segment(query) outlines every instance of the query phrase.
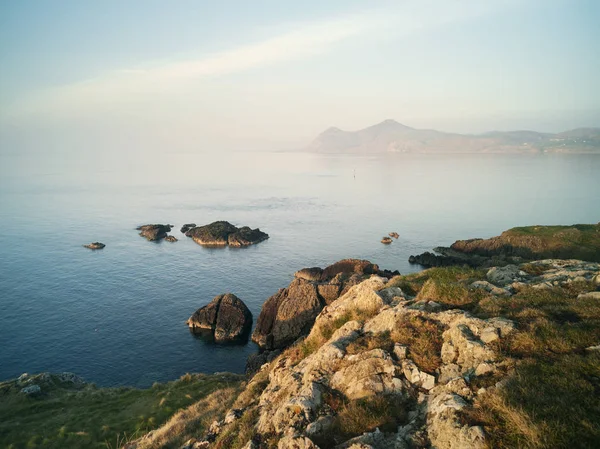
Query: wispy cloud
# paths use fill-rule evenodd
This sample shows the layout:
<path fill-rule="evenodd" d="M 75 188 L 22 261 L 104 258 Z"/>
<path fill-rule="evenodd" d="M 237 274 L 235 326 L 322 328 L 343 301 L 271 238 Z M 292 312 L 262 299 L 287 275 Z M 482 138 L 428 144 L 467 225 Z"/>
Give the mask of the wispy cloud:
<path fill-rule="evenodd" d="M 267 66 L 282 62 L 296 60 L 331 51 L 339 44 L 352 38 L 361 37 L 377 39 L 383 36 L 409 34 L 421 29 L 425 29 L 485 14 L 512 3 L 517 0 L 492 0 L 484 2 L 472 0 L 412 0 L 397 3 L 393 8 L 369 10 L 358 14 L 334 18 L 313 23 L 290 25 L 286 31 L 263 41 L 243 45 L 221 52 L 201 56 L 195 59 L 184 61 L 174 61 L 144 68 L 125 68 L 109 72 L 88 80 L 34 94 L 20 102 L 20 112 L 34 112 L 53 111 L 64 108 L 71 110 L 81 106 L 107 102 L 127 96 L 166 91 L 190 80 L 212 78 Z"/>

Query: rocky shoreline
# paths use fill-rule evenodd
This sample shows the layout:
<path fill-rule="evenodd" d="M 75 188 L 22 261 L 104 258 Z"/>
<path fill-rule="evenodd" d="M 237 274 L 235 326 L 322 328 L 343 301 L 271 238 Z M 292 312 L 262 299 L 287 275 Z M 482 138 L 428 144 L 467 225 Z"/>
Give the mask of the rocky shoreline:
<path fill-rule="evenodd" d="M 495 238 L 458 241 L 450 247 L 410 258 L 416 263 L 437 267 L 405 276 L 383 269 L 367 260 L 345 259 L 323 268 L 310 267 L 297 270 L 291 283 L 264 301 L 252 338 L 261 350 L 248 358 L 245 383 L 234 377 L 235 389 L 223 387 L 217 400 L 195 403 L 159 428 L 122 446 L 129 449 L 176 447 L 183 449 L 303 449 L 409 449 L 413 448 L 482 449 L 489 447 L 564 447 L 566 442 L 581 441 L 584 448 L 600 434 L 595 417 L 600 404 L 594 392 L 600 391 L 600 225 L 514 228 Z M 241 299 L 227 292 L 196 311 L 186 323 L 192 332 L 207 333 L 216 342 L 247 341 L 252 325 L 252 315 Z M 78 377 L 24 374 L 19 379 L 2 384 L 4 389 L 28 401 L 43 401 L 54 386 L 72 382 L 75 389 L 87 387 Z M 223 245 L 248 242 L 245 228 L 237 228 L 227 222 L 215 222 L 207 228 L 189 224 L 187 232 L 206 242 L 208 236 Z M 141 231 L 153 238 L 167 233 L 166 225 L 150 225 Z M 575 400 L 578 407 L 563 407 Z"/>
<path fill-rule="evenodd" d="M 522 263 L 528 261 L 553 258 L 560 259 L 579 259 L 600 262 L 600 223 L 596 224 L 580 224 L 568 226 L 533 226 L 513 228 L 504 232 L 499 236 L 486 239 L 480 239 L 458 240 L 449 247 L 437 247 L 431 252 L 427 252 L 409 257 L 409 263 L 428 267 L 441 267 L 455 265 L 467 265 L 473 267 L 488 267 Z"/>

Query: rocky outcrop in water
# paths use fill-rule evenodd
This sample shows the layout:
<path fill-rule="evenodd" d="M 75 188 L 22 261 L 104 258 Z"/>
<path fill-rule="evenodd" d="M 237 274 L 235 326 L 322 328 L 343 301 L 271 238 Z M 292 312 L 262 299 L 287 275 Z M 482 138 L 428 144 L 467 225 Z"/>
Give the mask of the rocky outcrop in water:
<path fill-rule="evenodd" d="M 269 238 L 268 234 L 263 232 L 258 229 L 252 229 L 246 226 L 239 228 L 226 221 L 217 221 L 207 225 L 193 228 L 188 230 L 185 235 L 192 238 L 196 243 L 206 246 L 224 246 L 229 245 L 235 247 L 243 247 L 258 243 Z"/>
<path fill-rule="evenodd" d="M 139 235 L 145 238 L 150 241 L 156 241 L 167 237 L 167 233 L 171 231 L 172 227 L 171 225 L 155 224 L 150 224 L 146 225 L 143 225 L 136 228 L 140 232 Z"/>
<path fill-rule="evenodd" d="M 82 245 L 86 248 L 93 249 L 91 250 L 96 250 L 105 248 L 106 245 L 100 242 L 92 242 L 92 243 L 84 245 Z"/>
<path fill-rule="evenodd" d="M 195 223 L 187 223 L 189 224 L 185 224 L 181 227 L 180 232 L 184 234 L 190 230 L 191 229 L 197 226 L 196 225 Z"/>
<path fill-rule="evenodd" d="M 439 247 L 434 250 L 437 254 L 426 252 L 417 256 L 411 255 L 408 262 L 428 267 L 455 265 L 467 265 L 475 267 L 487 267 L 521 263 L 532 260 L 537 260 L 549 258 L 564 259 L 576 259 L 600 262 L 600 223 L 598 224 L 581 224 L 569 226 L 533 226 L 513 228 L 498 236 L 487 239 L 480 239 L 458 240 L 449 247 Z"/>
<path fill-rule="evenodd" d="M 196 311 L 186 322 L 192 332 L 207 335 L 213 338 L 215 342 L 221 343 L 226 342 L 244 341 L 247 338 L 252 325 L 252 314 L 242 300 L 230 293 L 216 296 L 210 303 Z"/>

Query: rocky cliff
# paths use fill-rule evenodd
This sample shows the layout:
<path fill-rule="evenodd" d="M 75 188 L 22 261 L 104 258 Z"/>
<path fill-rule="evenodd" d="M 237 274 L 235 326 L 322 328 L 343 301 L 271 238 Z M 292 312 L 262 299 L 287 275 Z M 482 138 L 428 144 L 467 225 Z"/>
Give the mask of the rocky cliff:
<path fill-rule="evenodd" d="M 317 316 L 308 335 L 262 366 L 224 417 L 214 422 L 205 434 L 186 441 L 183 448 L 284 448 L 391 449 L 421 447 L 456 449 L 495 447 L 560 447 L 576 434 L 583 448 L 600 434 L 599 424 L 593 424 L 600 403 L 592 392 L 600 389 L 600 327 L 597 323 L 600 313 L 600 263 L 551 259 L 481 271 L 468 269 L 434 269 L 413 275 L 388 278 L 373 274 L 324 307 Z M 578 406 L 564 411 L 556 405 L 575 400 Z M 303 273 L 316 279 L 318 269 Z"/>

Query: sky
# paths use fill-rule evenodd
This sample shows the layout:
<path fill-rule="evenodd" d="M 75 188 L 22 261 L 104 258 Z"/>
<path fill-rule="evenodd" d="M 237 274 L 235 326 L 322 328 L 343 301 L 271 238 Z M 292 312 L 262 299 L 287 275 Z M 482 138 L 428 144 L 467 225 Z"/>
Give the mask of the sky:
<path fill-rule="evenodd" d="M 354 0 L 306 1 L 246 1 L 156 0 L 84 2 L 77 0 L 24 0 L 0 3 L 0 151 L 111 150 L 131 149 L 199 151 L 215 149 L 296 149 L 305 146 L 330 125 L 353 131 L 391 118 L 409 126 L 467 133 L 517 129 L 557 132 L 578 127 L 600 126 L 600 2 L 593 0 L 436 0 L 358 1 Z"/>

